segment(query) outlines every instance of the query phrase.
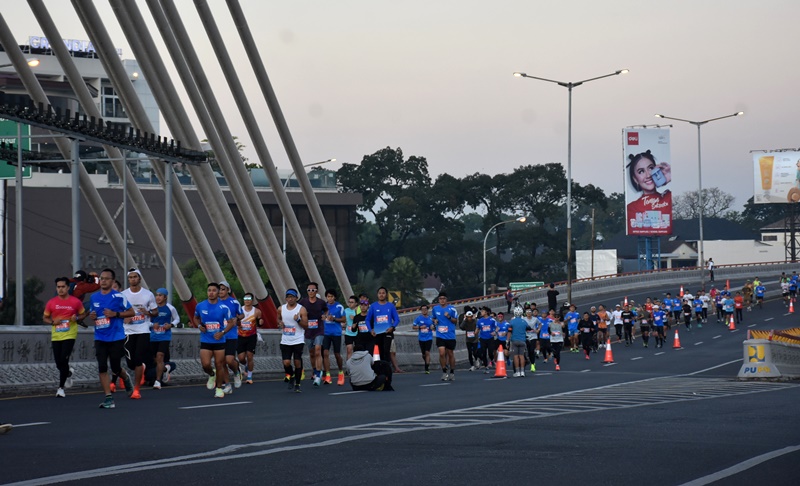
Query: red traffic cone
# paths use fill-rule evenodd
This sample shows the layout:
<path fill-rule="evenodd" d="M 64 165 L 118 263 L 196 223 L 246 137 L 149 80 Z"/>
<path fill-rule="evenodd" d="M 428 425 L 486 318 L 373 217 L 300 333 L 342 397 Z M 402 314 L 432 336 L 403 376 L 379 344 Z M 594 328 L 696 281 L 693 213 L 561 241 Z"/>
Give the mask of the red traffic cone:
<path fill-rule="evenodd" d="M 793 300 L 794 299 L 790 299 L 789 311 L 790 315 L 792 313 L 794 313 Z"/>
<path fill-rule="evenodd" d="M 380 354 L 380 350 L 378 345 L 377 344 L 374 346 L 373 359 L 373 363 L 381 360 Z"/>
<path fill-rule="evenodd" d="M 729 325 L 729 330 L 734 330 L 736 329 L 735 324 L 733 313 L 732 315 L 731 313 Z"/>
<path fill-rule="evenodd" d="M 726 281 L 726 287 L 725 285 L 726 290 L 730 290 L 730 281 L 728 278 Z"/>
<path fill-rule="evenodd" d="M 679 338 L 678 329 L 676 328 L 674 337 L 674 341 L 673 348 L 676 349 L 681 349 L 682 347 Z"/>
<path fill-rule="evenodd" d="M 680 286 L 679 297 L 681 297 L 681 299 L 684 295 L 684 289 L 683 285 Z"/>
<path fill-rule="evenodd" d="M 507 378 L 506 365 L 503 347 L 502 345 L 499 345 L 494 377 L 497 378 Z"/>
<path fill-rule="evenodd" d="M 603 363 L 607 364 L 612 363 L 614 363 L 611 347 L 610 337 L 607 341 L 606 346 L 605 357 Z"/>
<path fill-rule="evenodd" d="M 624 306 L 628 306 L 629 304 L 628 305 L 628 300 L 627 296 L 625 296 L 624 301 Z"/>

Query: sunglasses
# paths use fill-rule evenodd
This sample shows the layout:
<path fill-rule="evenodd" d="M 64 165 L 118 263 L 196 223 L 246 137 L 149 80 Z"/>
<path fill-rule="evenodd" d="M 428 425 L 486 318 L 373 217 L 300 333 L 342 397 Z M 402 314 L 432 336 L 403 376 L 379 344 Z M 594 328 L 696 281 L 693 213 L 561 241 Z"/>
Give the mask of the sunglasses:
<path fill-rule="evenodd" d="M 315 292 L 316 294 L 317 290 L 318 289 L 309 288 L 308 287 L 307 292 Z"/>

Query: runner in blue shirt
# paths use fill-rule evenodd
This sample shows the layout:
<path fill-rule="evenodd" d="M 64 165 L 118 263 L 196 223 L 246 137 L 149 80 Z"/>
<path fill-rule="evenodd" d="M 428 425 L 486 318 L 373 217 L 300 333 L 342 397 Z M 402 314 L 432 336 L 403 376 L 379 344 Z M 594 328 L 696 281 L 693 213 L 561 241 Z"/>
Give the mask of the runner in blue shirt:
<path fill-rule="evenodd" d="M 219 283 L 219 299 L 220 303 L 227 306 L 231 312 L 231 319 L 233 319 L 234 327 L 228 331 L 225 338 L 226 340 L 225 357 L 228 368 L 233 375 L 234 387 L 239 388 L 242 383 L 242 378 L 238 356 L 238 324 L 244 316 L 239 301 L 231 295 L 232 289 L 227 281 L 223 281 Z M 223 390 L 226 394 L 232 394 L 232 389 L 226 381 Z"/>
<path fill-rule="evenodd" d="M 693 304 L 694 308 L 695 316 L 698 328 L 702 328 L 703 312 L 703 301 L 698 297 L 693 300 Z"/>
<path fill-rule="evenodd" d="M 384 287 L 380 287 L 377 292 L 378 301 L 371 304 L 367 313 L 366 322 L 370 329 L 376 345 L 378 345 L 380 355 L 382 360 L 390 361 L 390 353 L 394 330 L 399 323 L 399 316 L 396 308 L 394 304 L 388 301 L 388 290 Z"/>
<path fill-rule="evenodd" d="M 230 308 L 219 300 L 220 285 L 216 283 L 209 283 L 207 287 L 207 299 L 197 304 L 193 318 L 194 325 L 200 329 L 200 354 L 201 366 L 209 378 L 206 386 L 210 390 L 216 388 L 214 398 L 224 398 L 225 394 L 223 386 L 228 380 L 225 354 L 226 346 L 226 336 L 229 331 L 236 327 L 236 322 Z M 216 370 L 210 365 L 213 357 Z"/>
<path fill-rule="evenodd" d="M 454 351 L 456 346 L 456 327 L 458 315 L 457 311 L 455 307 L 447 303 L 447 294 L 441 291 L 438 296 L 438 305 L 434 306 L 432 310 L 432 315 L 433 321 L 436 327 L 436 343 L 439 353 L 439 360 L 443 372 L 442 381 L 454 381 L 455 363 Z"/>
<path fill-rule="evenodd" d="M 549 327 L 555 318 L 555 311 L 551 309 L 548 314 L 540 318 L 541 323 L 541 329 L 539 334 L 540 350 L 543 357 L 543 362 L 548 363 L 548 356 L 552 354 L 552 350 Z"/>
<path fill-rule="evenodd" d="M 578 345 L 579 347 L 579 334 L 578 325 L 580 318 L 580 314 L 576 310 L 576 306 L 572 303 L 569 307 L 569 312 L 565 314 L 564 319 L 567 324 L 568 333 L 570 345 L 570 352 L 576 353 L 579 352 Z"/>
<path fill-rule="evenodd" d="M 358 334 L 358 329 L 353 320 L 357 312 L 357 299 L 355 295 L 353 295 L 348 298 L 348 306 L 344 311 L 346 320 L 345 327 L 346 360 L 349 360 L 354 350 L 355 341 Z"/>
<path fill-rule="evenodd" d="M 324 324 L 323 345 L 322 343 L 324 376 L 322 380 L 323 384 L 332 384 L 332 379 L 330 375 L 330 348 L 333 347 L 334 355 L 339 372 L 337 380 L 337 386 L 344 386 L 345 380 L 342 357 L 341 354 L 341 346 L 342 326 L 346 322 L 345 311 L 342 305 L 336 301 L 337 293 L 332 288 L 325 291 L 327 310 L 322 317 Z"/>
<path fill-rule="evenodd" d="M 96 357 L 98 364 L 99 379 L 105 393 L 105 401 L 100 404 L 100 408 L 115 408 L 110 385 L 110 379 L 108 374 L 109 362 L 113 373 L 122 378 L 129 396 L 133 393 L 133 384 L 125 370 L 120 365 L 124 350 L 125 335 L 123 319 L 134 316 L 135 312 L 122 293 L 112 289 L 115 278 L 115 272 L 107 267 L 100 274 L 99 280 L 100 290 L 90 295 L 89 316 L 94 321 L 95 329 L 94 333 Z"/>
<path fill-rule="evenodd" d="M 429 310 L 428 305 L 421 305 L 420 310 L 421 314 L 413 321 L 412 329 L 418 331 L 418 340 L 421 353 L 423 358 L 425 370 L 425 374 L 430 374 L 430 353 L 432 345 L 432 330 L 434 326 L 432 320 L 428 314 Z"/>
<path fill-rule="evenodd" d="M 765 286 L 760 283 L 755 287 L 755 291 L 757 303 L 759 308 L 763 308 L 763 303 L 766 290 Z"/>
<path fill-rule="evenodd" d="M 525 377 L 525 356 L 527 351 L 526 338 L 526 331 L 530 329 L 526 322 L 522 317 L 523 309 L 518 306 L 513 309 L 514 314 L 514 318 L 509 322 L 508 327 L 510 334 L 511 347 L 510 351 L 513 361 L 514 373 L 514 377 Z"/>
<path fill-rule="evenodd" d="M 151 317 L 151 328 L 150 343 L 151 351 L 156 363 L 156 372 L 155 381 L 153 385 L 153 389 L 161 389 L 162 379 L 166 384 L 169 380 L 171 370 L 167 364 L 170 360 L 170 354 L 169 350 L 171 341 L 171 328 L 181 322 L 176 308 L 171 304 L 167 302 L 168 292 L 167 288 L 158 288 L 155 294 L 158 315 Z"/>
<path fill-rule="evenodd" d="M 494 333 L 496 325 L 496 321 L 490 317 L 490 310 L 487 306 L 480 309 L 480 317 L 477 323 L 477 328 L 479 332 L 480 349 L 479 350 L 480 358 L 483 363 L 485 375 L 489 373 L 489 364 L 490 356 L 493 356 L 494 338 Z"/>
<path fill-rule="evenodd" d="M 653 305 L 653 323 L 656 333 L 656 348 L 662 348 L 665 341 L 665 321 L 667 318 L 667 314 L 657 305 Z"/>
<path fill-rule="evenodd" d="M 724 324 L 729 327 L 733 317 L 735 302 L 729 291 L 726 291 L 723 302 L 723 309 L 725 313 L 725 319 Z"/>

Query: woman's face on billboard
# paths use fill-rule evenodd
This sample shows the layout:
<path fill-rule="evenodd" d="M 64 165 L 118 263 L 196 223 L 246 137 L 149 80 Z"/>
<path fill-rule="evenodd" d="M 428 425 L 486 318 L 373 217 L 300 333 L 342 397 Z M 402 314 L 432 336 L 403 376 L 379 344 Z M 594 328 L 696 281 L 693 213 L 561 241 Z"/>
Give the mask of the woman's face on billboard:
<path fill-rule="evenodd" d="M 647 157 L 642 157 L 636 164 L 633 172 L 635 180 L 641 189 L 643 193 L 655 193 L 656 187 L 651 175 L 651 171 L 657 166 L 653 161 L 646 158 Z"/>

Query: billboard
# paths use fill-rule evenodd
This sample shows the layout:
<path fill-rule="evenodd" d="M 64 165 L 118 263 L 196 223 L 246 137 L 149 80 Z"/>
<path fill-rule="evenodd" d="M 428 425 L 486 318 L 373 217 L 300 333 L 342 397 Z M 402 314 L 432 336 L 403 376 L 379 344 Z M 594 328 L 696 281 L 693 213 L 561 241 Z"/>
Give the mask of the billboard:
<path fill-rule="evenodd" d="M 0 118 L 0 141 L 12 146 L 16 147 L 18 140 L 17 136 L 18 134 L 17 123 L 13 121 Z M 7 161 L 0 159 L 0 179 L 16 179 L 16 165 L 12 165 Z M 29 136 L 30 134 L 30 126 L 22 124 L 22 136 L 27 138 L 22 138 L 21 145 L 24 150 L 30 150 L 31 144 Z M 31 166 L 23 166 L 23 178 L 31 178 Z"/>
<path fill-rule="evenodd" d="M 655 236 L 672 234 L 672 195 L 668 188 L 673 176 L 671 172 L 669 130 L 660 128 L 623 129 L 624 165 L 624 179 L 626 210 L 626 235 Z"/>
<path fill-rule="evenodd" d="M 754 203 L 779 203 L 800 202 L 800 151 L 775 151 L 753 154 L 754 170 Z"/>

